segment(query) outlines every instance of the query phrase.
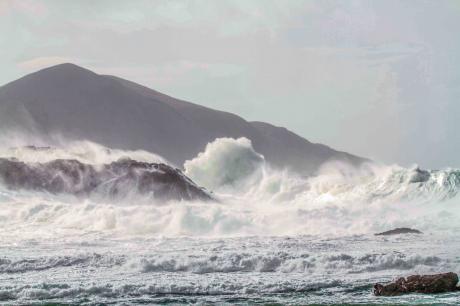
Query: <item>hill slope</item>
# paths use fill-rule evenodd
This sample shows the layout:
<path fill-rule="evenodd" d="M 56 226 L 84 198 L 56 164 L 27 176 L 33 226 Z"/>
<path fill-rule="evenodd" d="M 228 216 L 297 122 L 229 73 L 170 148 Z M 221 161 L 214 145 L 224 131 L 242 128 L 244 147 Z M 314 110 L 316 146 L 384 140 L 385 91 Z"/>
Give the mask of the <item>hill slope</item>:
<path fill-rule="evenodd" d="M 356 164 L 365 160 L 347 153 L 336 151 L 324 145 L 312 143 L 286 129 L 260 122 L 249 122 L 233 114 L 215 110 L 173 98 L 132 82 L 112 76 L 99 75 L 91 71 L 72 64 L 61 64 L 28 75 L 22 78 L 0 87 L 0 128 L 5 129 L 14 126 L 43 135 L 57 133 L 68 139 L 85 139 L 100 143 L 106 146 L 121 149 L 144 149 L 161 155 L 178 166 L 182 166 L 184 161 L 192 158 L 202 151 L 207 143 L 219 137 L 246 137 L 251 140 L 256 151 L 264 155 L 269 163 L 276 167 L 287 167 L 306 174 L 315 171 L 319 165 L 328 160 L 341 160 Z"/>

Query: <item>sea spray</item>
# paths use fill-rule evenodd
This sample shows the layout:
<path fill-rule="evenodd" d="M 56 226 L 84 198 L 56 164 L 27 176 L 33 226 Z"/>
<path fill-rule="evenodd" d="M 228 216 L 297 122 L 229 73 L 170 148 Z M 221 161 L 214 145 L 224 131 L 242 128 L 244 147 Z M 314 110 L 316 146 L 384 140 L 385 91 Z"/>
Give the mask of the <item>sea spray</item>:
<path fill-rule="evenodd" d="M 205 151 L 201 153 L 195 158 L 185 162 L 184 166 L 186 174 L 199 184 L 213 190 L 232 189 L 237 190 L 251 183 L 244 180 L 253 179 L 264 163 L 264 157 L 256 152 L 253 148 L 250 140 L 246 138 L 240 138 L 236 139 L 228 138 L 220 138 L 207 145 Z"/>
<path fill-rule="evenodd" d="M 32 190 L 17 190 L 0 183 L 0 239 L 3 247 L 0 256 L 0 304 L 40 304 L 44 302 L 125 304 L 144 303 L 230 303 L 249 301 L 286 304 L 323 303 L 342 304 L 344 300 L 370 304 L 375 303 L 370 294 L 370 284 L 409 274 L 425 274 L 460 270 L 458 258 L 460 247 L 458 233 L 460 221 L 458 199 L 459 171 L 452 169 L 433 171 L 370 163 L 357 167 L 337 162 L 326 163 L 316 174 L 308 177 L 274 169 L 243 139 L 220 139 L 209 145 L 204 152 L 185 165 L 186 173 L 206 187 L 214 189 L 213 196 L 219 201 L 159 201 L 128 186 L 131 192 L 124 197 L 107 197 L 103 191 L 86 197 Z M 45 142 L 41 147 L 2 148 L 0 156 L 29 164 L 50 162 L 69 158 L 99 170 L 105 164 L 128 158 L 156 162 L 158 157 L 147 152 L 112 150 L 93 143 L 64 143 L 52 148 Z M 403 226 L 419 228 L 424 235 L 374 236 L 375 232 Z M 457 296 L 436 296 L 437 301 L 453 305 L 459 304 Z M 402 297 L 395 301 L 404 304 L 412 303 L 414 297 Z M 421 302 L 432 303 L 431 297 L 422 300 L 417 297 Z"/>
<path fill-rule="evenodd" d="M 39 142 L 33 141 L 34 145 L 22 145 L 6 146 L 3 144 L 0 148 L 0 158 L 14 158 L 21 161 L 29 163 L 44 163 L 59 159 L 76 160 L 82 163 L 94 165 L 106 164 L 127 158 L 142 162 L 157 163 L 170 163 L 160 156 L 153 153 L 141 150 L 125 150 L 111 149 L 90 141 L 79 141 L 65 142 L 61 141 L 59 144 L 50 146 L 49 143 L 40 141 Z M 18 137 L 19 142 L 22 137 Z M 22 141 L 27 141 L 27 139 Z"/>
<path fill-rule="evenodd" d="M 425 231 L 455 231 L 460 223 L 458 197 L 460 171 L 453 169 L 430 171 L 369 163 L 357 168 L 343 163 L 333 162 L 323 165 L 315 176 L 305 177 L 285 171 L 273 170 L 252 147 L 249 139 L 217 139 L 207 146 L 206 150 L 185 164 L 185 173 L 205 187 L 212 190 L 217 202 L 185 201 L 160 202 L 147 196 L 133 192 L 122 198 L 111 199 L 97 194 L 84 199 L 63 194 L 52 194 L 36 191 L 10 190 L 0 183 L 0 226 L 4 230 L 2 235 L 13 241 L 19 236 L 33 238 L 47 233 L 54 237 L 76 236 L 93 233 L 123 237 L 136 235 L 160 237 L 192 236 L 203 237 L 309 235 L 336 236 L 371 233 L 401 226 L 415 227 Z M 5 148 L 1 150 L 1 156 L 14 158 L 27 162 L 44 162 L 61 158 L 73 158 L 97 167 L 107 162 L 128 157 L 134 159 L 153 161 L 164 160 L 149 152 L 112 150 L 90 142 L 79 142 L 44 150 L 28 147 Z"/>

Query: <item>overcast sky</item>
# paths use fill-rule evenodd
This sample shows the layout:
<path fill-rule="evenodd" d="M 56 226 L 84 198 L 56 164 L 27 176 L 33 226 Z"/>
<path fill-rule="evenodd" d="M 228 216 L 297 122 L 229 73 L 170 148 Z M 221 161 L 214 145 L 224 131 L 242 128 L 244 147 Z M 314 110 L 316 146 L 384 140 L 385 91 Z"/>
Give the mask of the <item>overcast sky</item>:
<path fill-rule="evenodd" d="M 30 72 L 62 62 L 73 62 L 100 73 L 117 75 L 140 83 L 173 96 L 221 110 L 233 112 L 249 120 L 265 121 L 286 127 L 312 141 L 324 143 L 335 148 L 379 160 L 407 165 L 417 163 L 424 167 L 460 167 L 460 0 L 406 1 L 326 1 L 267 0 L 215 1 L 78 1 L 0 0 L 0 84 L 6 83 Z"/>

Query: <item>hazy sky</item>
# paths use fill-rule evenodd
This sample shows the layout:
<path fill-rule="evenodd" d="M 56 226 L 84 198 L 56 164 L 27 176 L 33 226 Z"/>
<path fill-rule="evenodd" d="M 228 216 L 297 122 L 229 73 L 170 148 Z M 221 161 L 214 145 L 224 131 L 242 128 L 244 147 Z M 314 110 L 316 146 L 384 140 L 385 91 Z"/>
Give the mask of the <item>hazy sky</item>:
<path fill-rule="evenodd" d="M 117 75 L 143 84 L 173 96 L 214 108 L 234 112 L 249 120 L 261 120 L 284 126 L 314 142 L 321 142 L 336 148 L 376 159 L 403 164 L 417 163 L 425 167 L 460 167 L 460 95 L 460 0 L 406 1 L 326 1 L 267 0 L 215 1 L 76 1 L 0 0 L 0 85 L 40 68 L 63 62 L 72 62 L 101 73 Z"/>

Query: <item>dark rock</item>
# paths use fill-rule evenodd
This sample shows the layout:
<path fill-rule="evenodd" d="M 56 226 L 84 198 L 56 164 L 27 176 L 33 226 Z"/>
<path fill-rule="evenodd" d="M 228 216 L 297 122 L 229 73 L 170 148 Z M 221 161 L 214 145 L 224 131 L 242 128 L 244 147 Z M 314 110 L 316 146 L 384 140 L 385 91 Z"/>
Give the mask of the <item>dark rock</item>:
<path fill-rule="evenodd" d="M 409 181 L 411 183 L 422 183 L 426 182 L 430 179 L 431 175 L 429 171 L 423 170 L 419 168 L 415 168 L 417 169 L 414 169 Z"/>
<path fill-rule="evenodd" d="M 112 197 L 122 197 L 133 193 L 152 196 L 153 198 L 165 200 L 212 200 L 211 196 L 187 177 L 179 170 L 162 163 L 148 163 L 125 159 L 107 164 L 94 166 L 75 160 L 66 160 L 60 159 L 45 163 L 27 163 L 13 159 L 0 158 L 0 180 L 7 188 L 43 191 L 55 194 L 70 194 L 78 196 L 86 196 L 96 193 L 100 195 Z"/>
<path fill-rule="evenodd" d="M 398 228 L 391 230 L 375 234 L 376 236 L 385 235 L 389 235 L 406 234 L 424 234 L 420 231 L 415 229 L 407 228 Z"/>
<path fill-rule="evenodd" d="M 379 296 L 393 296 L 411 293 L 419 293 L 430 294 L 456 291 L 460 290 L 457 286 L 458 280 L 458 274 L 451 272 L 447 273 L 430 275 L 413 275 L 406 278 L 400 278 L 393 282 L 386 284 L 380 284 L 378 283 L 374 285 L 374 295 Z"/>

